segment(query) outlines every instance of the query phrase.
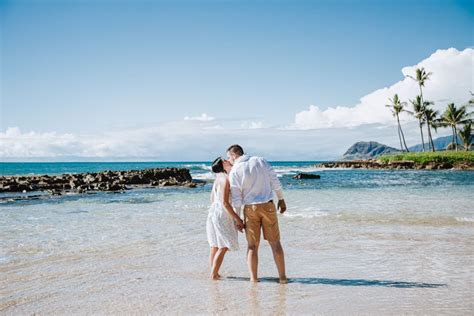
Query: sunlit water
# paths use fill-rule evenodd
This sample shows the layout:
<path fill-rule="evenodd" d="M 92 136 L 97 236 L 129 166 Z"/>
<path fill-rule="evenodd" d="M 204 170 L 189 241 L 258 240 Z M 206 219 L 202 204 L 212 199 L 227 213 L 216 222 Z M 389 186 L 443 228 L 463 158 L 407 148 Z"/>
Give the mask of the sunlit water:
<path fill-rule="evenodd" d="M 245 238 L 240 234 L 241 251 L 227 254 L 222 270 L 225 280 L 216 282 L 208 280 L 208 247 L 205 230 L 210 184 L 193 189 L 172 188 L 134 190 L 121 194 L 103 193 L 57 197 L 40 200 L 9 201 L 4 193 L 0 208 L 0 312 L 7 314 L 130 314 L 158 313 L 187 314 L 225 313 L 230 314 L 472 314 L 474 297 L 474 172 L 438 171 L 317 170 L 309 163 L 274 163 L 285 189 L 288 211 L 279 217 L 290 285 L 280 285 L 275 282 L 276 272 L 268 245 L 262 243 L 259 276 L 263 278 L 259 284 L 250 284 L 245 261 Z M 98 167 L 68 165 L 60 171 L 49 165 L 49 173 L 94 171 L 114 168 L 109 165 Z M 46 173 L 42 166 L 15 167 L 2 165 L 3 174 Z M 208 165 L 201 163 L 181 163 L 190 167 L 194 178 L 212 179 Z M 321 174 L 321 180 L 293 180 L 292 175 L 301 170 Z M 116 169 L 131 169 L 130 165 L 125 164 Z"/>

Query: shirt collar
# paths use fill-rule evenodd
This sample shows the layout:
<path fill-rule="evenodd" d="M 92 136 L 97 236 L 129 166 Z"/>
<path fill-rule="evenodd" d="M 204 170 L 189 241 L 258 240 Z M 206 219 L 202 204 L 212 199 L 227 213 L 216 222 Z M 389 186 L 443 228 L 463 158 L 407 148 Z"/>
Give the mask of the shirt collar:
<path fill-rule="evenodd" d="M 249 158 L 249 156 L 248 156 L 244 154 L 244 155 L 241 156 L 235 160 L 234 165 L 239 163 L 242 162 L 247 161 Z"/>

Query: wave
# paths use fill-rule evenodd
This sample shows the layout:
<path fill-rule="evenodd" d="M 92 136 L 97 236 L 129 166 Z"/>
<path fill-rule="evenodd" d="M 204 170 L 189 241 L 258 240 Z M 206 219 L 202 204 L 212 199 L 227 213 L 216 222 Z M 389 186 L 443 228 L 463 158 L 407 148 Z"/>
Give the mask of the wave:
<path fill-rule="evenodd" d="M 191 174 L 193 179 L 207 181 L 211 181 L 215 179 L 215 177 L 214 173 L 210 172 L 205 172 L 207 173 L 193 173 Z"/>
<path fill-rule="evenodd" d="M 459 222 L 461 222 L 474 223 L 474 218 L 470 217 L 455 217 L 455 219 Z"/>
<path fill-rule="evenodd" d="M 357 214 L 343 213 L 336 215 L 336 219 L 341 221 L 348 222 L 365 224 L 396 225 L 419 226 L 426 226 L 439 227 L 446 226 L 469 225 L 474 225 L 474 218 L 466 217 L 442 216 L 411 216 L 379 214 Z"/>
<path fill-rule="evenodd" d="M 328 212 L 322 211 L 313 207 L 302 208 L 304 209 L 293 207 L 295 208 L 289 208 L 284 214 L 285 217 L 289 217 L 312 218 L 316 218 L 329 216 L 331 214 Z"/>
<path fill-rule="evenodd" d="M 202 170 L 207 171 L 211 171 L 211 165 L 203 164 L 186 164 L 182 167 L 190 169 L 190 171 Z"/>
<path fill-rule="evenodd" d="M 313 165 L 309 166 L 284 166 L 286 167 L 273 166 L 273 168 L 277 174 L 278 176 L 289 175 L 294 175 L 300 173 L 310 173 L 323 171 L 329 169 L 327 168 L 322 168 L 316 167 Z"/>

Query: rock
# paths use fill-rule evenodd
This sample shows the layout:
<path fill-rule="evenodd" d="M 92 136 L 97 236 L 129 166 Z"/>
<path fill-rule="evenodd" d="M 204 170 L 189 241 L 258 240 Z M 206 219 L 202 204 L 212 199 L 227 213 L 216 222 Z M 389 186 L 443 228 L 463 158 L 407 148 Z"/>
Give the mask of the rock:
<path fill-rule="evenodd" d="M 292 178 L 297 179 L 320 179 L 320 175 L 315 174 L 303 173 L 299 173 Z"/>
<path fill-rule="evenodd" d="M 398 169 L 412 169 L 416 166 L 414 161 L 406 160 L 403 161 L 392 161 L 388 163 L 389 167 L 395 168 Z"/>
<path fill-rule="evenodd" d="M 128 179 L 127 183 L 130 184 L 142 184 L 143 182 L 142 178 L 138 175 L 137 174 L 133 175 L 130 179 Z"/>
<path fill-rule="evenodd" d="M 91 174 L 87 174 L 84 179 L 84 182 L 88 184 L 96 182 L 95 181 L 95 176 Z"/>

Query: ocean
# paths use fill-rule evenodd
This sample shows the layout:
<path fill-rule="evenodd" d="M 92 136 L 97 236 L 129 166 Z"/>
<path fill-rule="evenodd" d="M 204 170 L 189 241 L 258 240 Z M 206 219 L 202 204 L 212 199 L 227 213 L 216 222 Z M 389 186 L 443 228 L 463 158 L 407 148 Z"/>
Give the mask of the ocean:
<path fill-rule="evenodd" d="M 193 188 L 157 188 L 137 189 L 119 193 L 70 194 L 39 199 L 12 200 L 8 198 L 22 194 L 0 193 L 0 313 L 6 314 L 272 314 L 471 314 L 474 310 L 474 173 L 470 171 L 323 169 L 315 167 L 317 161 L 303 162 L 271 162 L 283 185 L 288 211 L 279 217 L 283 247 L 285 251 L 289 285 L 276 284 L 276 271 L 269 246 L 262 241 L 259 260 L 259 284 L 249 283 L 246 263 L 245 237 L 240 235 L 241 250 L 227 253 L 222 269 L 223 281 L 210 281 L 205 226 L 213 177 L 209 162 L 19 163 L 0 163 L 0 175 L 53 174 L 166 167 L 188 167 L 194 179 L 205 180 L 206 184 Z M 320 174 L 321 179 L 307 180 L 292 179 L 299 171 Z"/>

